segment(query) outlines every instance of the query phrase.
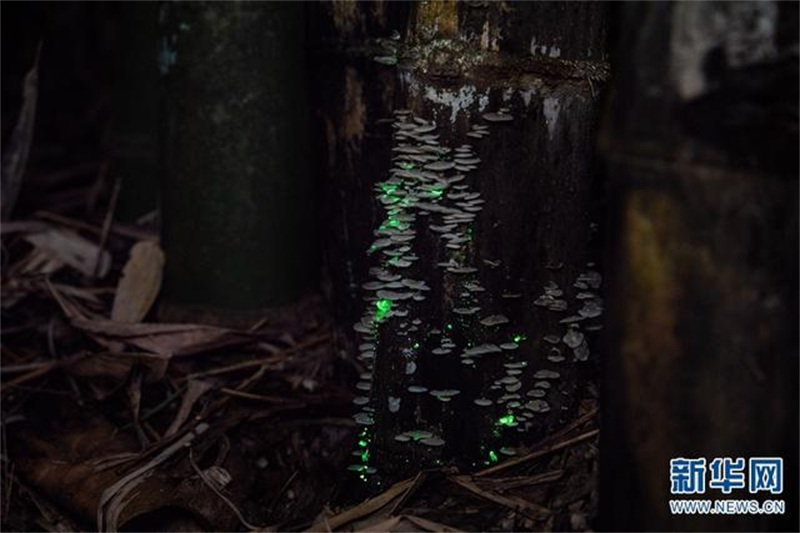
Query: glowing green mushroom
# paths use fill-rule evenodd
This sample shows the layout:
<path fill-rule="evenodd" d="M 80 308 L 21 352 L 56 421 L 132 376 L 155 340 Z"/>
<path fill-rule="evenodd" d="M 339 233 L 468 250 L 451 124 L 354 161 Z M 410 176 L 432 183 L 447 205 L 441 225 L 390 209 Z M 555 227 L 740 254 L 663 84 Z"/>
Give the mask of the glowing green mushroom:
<path fill-rule="evenodd" d="M 498 424 L 501 425 L 512 427 L 515 421 L 515 418 L 513 414 L 506 414 L 508 415 L 503 416 L 498 420 Z"/>
<path fill-rule="evenodd" d="M 376 302 L 376 306 L 377 310 L 375 317 L 376 321 L 382 321 L 390 311 L 392 306 L 392 301 L 387 299 L 381 299 Z"/>

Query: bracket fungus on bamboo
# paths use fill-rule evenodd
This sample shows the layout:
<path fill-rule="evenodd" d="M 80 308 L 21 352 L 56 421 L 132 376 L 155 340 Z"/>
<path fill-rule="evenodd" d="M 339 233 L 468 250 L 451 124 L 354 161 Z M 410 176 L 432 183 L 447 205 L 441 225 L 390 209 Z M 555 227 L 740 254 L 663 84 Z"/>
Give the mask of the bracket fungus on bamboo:
<path fill-rule="evenodd" d="M 331 125 L 358 123 L 360 136 L 346 138 L 347 130 L 330 128 L 324 143 L 329 157 L 328 175 L 343 188 L 328 189 L 341 207 L 337 212 L 347 243 L 339 235 L 332 237 L 333 253 L 348 258 L 334 267 L 334 295 L 362 296 L 344 311 L 356 322 L 351 331 L 362 373 L 356 387 L 356 422 L 362 425 L 351 468 L 364 481 L 450 460 L 472 469 L 514 454 L 514 446 L 540 438 L 568 418 L 577 404 L 582 372 L 576 365 L 590 358 L 590 347 L 602 314 L 601 277 L 588 252 L 592 138 L 600 91 L 609 70 L 604 60 L 605 8 L 601 6 L 509 5 L 424 1 L 413 6 L 408 25 L 383 27 L 365 47 L 341 49 L 339 75 L 348 81 L 342 95 L 322 103 L 320 112 Z M 561 52 L 542 56 L 532 42 L 549 42 Z M 567 17 L 556 35 L 539 21 Z M 543 292 L 552 300 L 543 306 L 535 303 Z"/>

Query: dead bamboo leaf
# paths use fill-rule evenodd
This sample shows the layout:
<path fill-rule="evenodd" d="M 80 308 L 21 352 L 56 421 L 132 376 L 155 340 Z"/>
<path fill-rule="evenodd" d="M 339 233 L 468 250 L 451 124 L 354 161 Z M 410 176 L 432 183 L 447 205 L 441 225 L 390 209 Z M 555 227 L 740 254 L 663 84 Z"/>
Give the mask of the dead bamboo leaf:
<path fill-rule="evenodd" d="M 141 365 L 146 371 L 144 377 L 146 382 L 153 382 L 163 378 L 169 361 L 169 357 L 145 353 L 98 353 L 79 358 L 73 363 L 66 366 L 66 370 L 71 376 L 83 378 L 98 400 L 102 400 L 108 397 L 119 389 L 129 377 L 135 365 Z"/>
<path fill-rule="evenodd" d="M 417 490 L 424 485 L 428 478 L 428 471 L 420 471 L 413 479 L 412 483 L 399 499 L 398 498 L 388 514 L 393 515 L 417 492 Z"/>
<path fill-rule="evenodd" d="M 564 470 L 554 470 L 540 474 L 500 478 L 491 478 L 489 477 L 475 478 L 480 486 L 490 488 L 502 494 L 521 487 L 526 487 L 554 482 L 561 478 L 564 474 Z"/>
<path fill-rule="evenodd" d="M 384 532 L 407 531 L 412 531 L 406 527 L 409 524 L 402 524 L 403 518 L 399 516 L 395 516 L 375 523 L 366 525 L 355 530 L 358 532 Z"/>
<path fill-rule="evenodd" d="M 42 376 L 63 365 L 65 360 L 55 360 L 39 367 L 35 368 L 28 372 L 10 381 L 3 383 L 0 390 L 3 394 L 24 383 Z"/>
<path fill-rule="evenodd" d="M 448 477 L 448 479 L 477 496 L 525 514 L 534 519 L 538 519 L 543 518 L 550 514 L 549 509 L 519 497 L 508 495 L 501 495 L 493 491 L 483 489 L 473 482 L 469 476 L 454 475 Z"/>
<path fill-rule="evenodd" d="M 71 321 L 73 326 L 84 331 L 100 344 L 106 346 L 112 351 L 118 351 L 121 344 L 126 344 L 153 353 L 169 357 L 196 354 L 220 348 L 252 342 L 255 336 L 242 332 L 210 326 L 186 324 L 121 323 L 110 320 L 76 318 Z"/>
<path fill-rule="evenodd" d="M 62 284 L 54 283 L 53 285 L 59 292 L 68 296 L 83 300 L 95 304 L 100 305 L 103 303 L 94 292 L 85 288 Z"/>
<path fill-rule="evenodd" d="M 2 164 L 2 198 L 0 208 L 0 216 L 4 222 L 9 219 L 17 200 L 26 168 L 33 138 L 38 95 L 38 80 L 39 58 L 42 43 L 39 43 L 33 65 L 26 75 L 23 84 L 23 102 L 18 119 L 7 148 L 3 153 Z"/>
<path fill-rule="evenodd" d="M 415 531 L 432 532 L 446 532 L 448 533 L 461 531 L 449 526 L 420 517 L 409 515 L 401 515 L 392 517 L 374 524 L 367 525 L 362 528 L 357 529 L 358 532 L 411 532 Z"/>
<path fill-rule="evenodd" d="M 192 408 L 200 397 L 213 388 L 213 383 L 209 381 L 189 379 L 187 389 L 183 396 L 179 410 L 171 424 L 164 434 L 165 439 L 175 435 L 191 413 Z"/>
<path fill-rule="evenodd" d="M 70 231 L 58 229 L 50 229 L 50 230 L 25 236 L 25 239 L 41 251 L 88 276 L 93 276 L 95 269 L 95 265 L 99 254 L 100 259 L 98 271 L 98 277 L 104 277 L 109 271 L 111 264 L 111 257 L 109 253 L 100 249 L 97 245 Z"/>
<path fill-rule="evenodd" d="M 442 531 L 447 532 L 457 532 L 461 530 L 443 524 L 426 519 L 422 517 L 409 515 L 401 515 L 406 519 L 415 524 L 424 530 L 432 532 L 438 532 Z"/>
<path fill-rule="evenodd" d="M 324 519 L 320 519 L 310 528 L 306 531 L 320 531 L 327 527 L 333 530 L 352 522 L 377 512 L 406 491 L 413 483 L 414 479 L 406 479 L 395 484 L 382 493 L 375 497 L 330 518 Z"/>
<path fill-rule="evenodd" d="M 44 231 L 49 228 L 48 224 L 40 221 L 30 220 L 19 220 L 15 221 L 3 222 L 2 227 L 0 227 L 0 235 L 9 235 L 15 233 L 31 233 Z"/>
<path fill-rule="evenodd" d="M 140 241 L 132 247 L 129 259 L 123 270 L 114 300 L 111 319 L 118 322 L 133 323 L 141 322 L 150 310 L 159 292 L 162 280 L 164 263 L 164 254 L 159 245 L 154 241 Z"/>
<path fill-rule="evenodd" d="M 142 392 L 143 373 L 137 368 L 132 368 L 131 376 L 127 388 L 127 394 L 132 414 L 133 422 L 137 427 L 139 423 L 139 417 L 141 404 Z"/>
<path fill-rule="evenodd" d="M 85 318 L 89 316 L 89 315 L 78 303 L 72 300 L 61 292 L 50 280 L 49 278 L 45 278 L 45 285 L 64 314 L 68 319 Z"/>

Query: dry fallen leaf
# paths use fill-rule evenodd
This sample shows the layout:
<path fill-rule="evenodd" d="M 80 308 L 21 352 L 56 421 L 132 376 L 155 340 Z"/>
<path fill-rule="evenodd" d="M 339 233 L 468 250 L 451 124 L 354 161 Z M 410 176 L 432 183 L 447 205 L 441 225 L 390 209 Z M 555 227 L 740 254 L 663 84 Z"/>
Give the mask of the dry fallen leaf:
<path fill-rule="evenodd" d="M 175 417 L 169 427 L 164 434 L 165 439 L 176 434 L 183 424 L 188 418 L 195 403 L 207 392 L 213 388 L 213 382 L 196 379 L 189 379 L 187 389 L 182 399 L 181 405 Z"/>
<path fill-rule="evenodd" d="M 535 519 L 543 518 L 550 514 L 550 510 L 543 506 L 520 497 L 511 495 L 502 495 L 496 492 L 482 488 L 472 481 L 471 477 L 466 475 L 450 475 L 448 479 L 477 496 L 506 507 L 515 511 L 521 512 Z"/>
<path fill-rule="evenodd" d="M 118 322 L 135 323 L 142 321 L 154 303 L 160 289 L 162 280 L 164 263 L 164 254 L 157 242 L 148 240 L 139 242 L 133 246 L 130 252 L 130 257 L 123 270 L 113 304 L 111 319 Z"/>
<path fill-rule="evenodd" d="M 318 518 L 314 525 L 306 531 L 321 531 L 326 529 L 333 530 L 337 529 L 347 524 L 363 518 L 379 511 L 388 505 L 392 501 L 406 492 L 414 483 L 414 479 L 407 479 L 394 484 L 382 493 L 360 504 L 332 517 L 322 518 Z"/>
<path fill-rule="evenodd" d="M 187 482 L 176 460 L 186 455 L 186 446 L 199 439 L 203 429 L 202 424 L 162 449 L 157 449 L 157 455 L 140 454 L 141 446 L 131 432 L 123 431 L 91 409 L 66 402 L 58 402 L 50 412 L 19 423 L 17 429 L 8 441 L 8 452 L 16 467 L 15 474 L 75 519 L 87 524 L 97 519 L 103 531 L 116 531 L 141 515 L 158 516 L 166 510 L 179 510 L 192 527 L 187 531 L 231 531 L 236 519 L 229 509 L 214 496 L 204 484 Z"/>
<path fill-rule="evenodd" d="M 82 378 L 92 391 L 97 399 L 104 399 L 108 397 L 120 388 L 128 378 L 132 368 L 138 364 L 147 369 L 146 377 L 148 382 L 156 381 L 163 378 L 169 360 L 167 356 L 144 353 L 98 353 L 85 356 L 66 366 L 66 370 L 70 375 Z"/>
<path fill-rule="evenodd" d="M 255 335 L 217 327 L 189 324 L 180 324 L 122 323 L 109 320 L 97 319 L 73 318 L 72 325 L 88 333 L 96 342 L 107 347 L 112 351 L 118 351 L 126 344 L 153 353 L 165 356 L 180 356 L 200 353 L 219 348 L 251 342 L 255 339 Z"/>
<path fill-rule="evenodd" d="M 98 255 L 100 253 L 100 266 L 98 270 L 98 277 L 104 277 L 108 272 L 111 265 L 111 255 L 106 251 L 100 252 L 98 245 L 70 231 L 57 229 L 52 229 L 47 231 L 26 236 L 25 239 L 50 257 L 56 259 L 88 276 L 93 276 Z"/>
<path fill-rule="evenodd" d="M 368 525 L 356 531 L 395 532 L 411 532 L 415 531 L 430 532 L 457 532 L 458 530 L 446 525 L 415 516 L 407 515 L 400 515 L 382 521 L 377 523 Z"/>

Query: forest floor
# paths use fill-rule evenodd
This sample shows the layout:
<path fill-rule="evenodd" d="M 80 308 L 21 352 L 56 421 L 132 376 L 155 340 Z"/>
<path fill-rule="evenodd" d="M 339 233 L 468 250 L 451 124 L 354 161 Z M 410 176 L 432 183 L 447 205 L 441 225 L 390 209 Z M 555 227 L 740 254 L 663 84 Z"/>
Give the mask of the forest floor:
<path fill-rule="evenodd" d="M 117 216 L 120 182 L 109 175 L 109 158 L 82 160 L 42 146 L 32 165 L 24 166 L 31 143 L 34 115 L 23 113 L 3 163 L 14 175 L 4 182 L 3 200 L 12 199 L 26 176 L 14 217 L 2 224 L 1 348 L 0 389 L 2 403 L 0 527 L 8 531 L 81 531 L 311 530 L 452 531 L 589 530 L 597 509 L 597 405 L 595 384 L 587 383 L 574 419 L 544 440 L 480 472 L 463 473 L 452 467 L 424 470 L 409 479 L 386 480 L 378 491 L 353 490 L 354 473 L 346 470 L 359 429 L 353 420 L 352 385 L 361 370 L 349 354 L 323 297 L 310 297 L 297 312 L 272 314 L 238 329 L 157 321 L 164 257 L 158 242 L 156 211 L 132 223 L 121 223 Z"/>
<path fill-rule="evenodd" d="M 163 265 L 153 214 L 132 225 L 114 222 L 115 187 L 104 178 L 103 164 L 29 176 L 30 189 L 43 188 L 25 208 L 24 217 L 2 224 L 2 526 L 4 530 L 355 530 L 588 530 L 597 508 L 597 405 L 589 390 L 574 421 L 544 441 L 481 472 L 461 473 L 451 467 L 424 471 L 409 480 L 388 480 L 384 490 L 349 508 L 332 504 L 347 500 L 339 494 L 358 429 L 352 419 L 352 383 L 359 371 L 344 349 L 322 298 L 311 299 L 303 320 L 289 324 L 274 316 L 240 329 L 157 322 L 154 311 Z"/>
<path fill-rule="evenodd" d="M 157 212 L 123 224 L 118 212 L 120 183 L 110 170 L 111 156 L 91 147 L 102 128 L 103 85 L 92 77 L 81 88 L 84 106 L 40 122 L 74 143 L 48 145 L 43 131 L 27 165 L 36 119 L 36 84 L 26 84 L 16 128 L 5 115 L 4 134 L 14 131 L 4 148 L 3 213 L 22 188 L 12 218 L 3 220 L 0 351 L 0 529 L 8 531 L 192 531 L 203 530 L 452 531 L 589 530 L 597 510 L 597 386 L 587 383 L 574 419 L 548 438 L 480 472 L 459 472 L 453 466 L 423 471 L 408 479 L 387 480 L 377 492 L 352 491 L 355 474 L 347 470 L 359 428 L 353 420 L 353 385 L 361 369 L 347 351 L 328 305 L 322 297 L 309 298 L 300 314 L 272 315 L 235 329 L 157 320 L 164 258 L 158 242 Z M 72 96 L 59 94 L 59 107 Z"/>

